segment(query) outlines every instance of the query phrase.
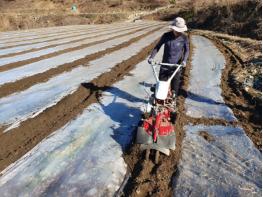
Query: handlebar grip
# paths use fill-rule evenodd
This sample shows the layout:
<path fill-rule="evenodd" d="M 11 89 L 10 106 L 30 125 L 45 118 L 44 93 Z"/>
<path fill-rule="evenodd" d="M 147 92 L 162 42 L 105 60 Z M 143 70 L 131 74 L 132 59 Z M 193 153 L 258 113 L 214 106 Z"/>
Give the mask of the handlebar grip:
<path fill-rule="evenodd" d="M 158 65 L 171 66 L 177 66 L 178 67 L 183 65 L 177 64 L 163 63 L 154 61 L 150 64 L 153 65 Z"/>
<path fill-rule="evenodd" d="M 159 63 L 159 65 L 170 66 L 178 66 L 176 67 L 180 66 L 180 64 L 176 64 L 164 63 Z"/>

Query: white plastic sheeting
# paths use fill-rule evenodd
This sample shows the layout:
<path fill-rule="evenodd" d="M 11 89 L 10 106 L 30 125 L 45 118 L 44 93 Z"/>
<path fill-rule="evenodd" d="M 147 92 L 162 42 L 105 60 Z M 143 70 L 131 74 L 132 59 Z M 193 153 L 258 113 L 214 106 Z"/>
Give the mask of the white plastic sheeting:
<path fill-rule="evenodd" d="M 108 72 L 111 68 L 132 56 L 138 54 L 143 48 L 156 40 L 164 31 L 164 29 L 161 29 L 132 44 L 127 47 L 104 56 L 103 57 L 90 62 L 88 67 L 83 67 L 77 68 L 69 72 L 67 72 L 55 77 L 44 83 L 37 84 L 26 90 L 22 92 L 11 95 L 0 99 L 0 125 L 8 126 L 6 131 L 20 125 L 18 124 L 23 121 L 29 118 L 37 115 L 47 108 L 56 104 L 60 100 L 67 95 L 74 92 L 78 87 L 81 83 L 90 81 L 94 79 L 104 72 Z"/>
<path fill-rule="evenodd" d="M 135 27 L 131 29 L 131 27 L 128 27 L 124 28 L 119 28 L 118 30 L 114 29 L 105 30 L 97 32 L 95 32 L 93 34 L 89 33 L 81 36 L 76 36 L 72 38 L 68 38 L 62 39 L 58 41 L 57 40 L 52 42 L 47 43 L 35 44 L 41 46 L 46 45 L 59 44 L 58 46 L 52 47 L 45 49 L 35 51 L 26 53 L 24 54 L 13 56 L 12 57 L 0 58 L 0 66 L 4 66 L 4 65 L 12 63 L 30 59 L 38 57 L 63 50 L 76 47 L 93 42 L 95 42 L 111 38 L 113 37 L 122 35 L 133 31 L 138 30 L 143 27 Z M 70 43 L 62 44 L 61 43 L 77 40 L 78 39 L 85 39 L 83 40 Z M 149 25 L 145 25 L 145 27 L 150 27 Z M 94 38 L 95 33 L 96 33 L 96 37 Z M 2 51 L 4 50 L 0 50 L 0 54 Z"/>
<path fill-rule="evenodd" d="M 11 82 L 30 76 L 40 73 L 45 72 L 45 71 L 63 64 L 72 62 L 79 59 L 83 58 L 88 55 L 98 52 L 125 42 L 131 39 L 139 36 L 152 30 L 156 28 L 157 27 L 152 27 L 145 30 L 139 31 L 135 33 L 129 35 L 114 39 L 110 40 L 106 42 L 94 45 L 83 49 L 77 50 L 59 55 L 54 57 L 36 62 L 20 67 L 10 70 L 2 72 L 0 72 L 0 85 Z M 153 41 L 158 38 L 157 36 L 164 30 L 162 30 L 152 34 L 146 38 L 143 39 L 145 44 L 145 47 L 150 39 L 153 43 Z"/>
<path fill-rule="evenodd" d="M 61 37 L 65 36 L 66 34 L 70 35 L 76 33 L 87 32 L 95 30 L 104 29 L 106 28 L 109 29 L 112 27 L 112 23 L 111 25 L 107 24 L 102 25 L 102 24 L 98 25 L 82 25 L 82 27 L 75 25 L 77 26 L 63 26 L 52 28 L 45 28 L 31 29 L 27 31 L 29 32 L 23 31 L 5 32 L 1 32 L 0 35 L 0 47 L 5 47 L 10 45 L 8 44 L 13 44 L 17 43 L 22 44 L 26 44 L 23 42 L 28 42 L 29 40 L 33 41 L 39 39 L 48 40 L 54 38 L 52 37 L 56 38 L 60 36 Z M 129 23 L 125 23 L 121 22 L 123 23 L 117 23 L 113 25 L 116 26 L 125 26 L 133 25 L 132 23 L 128 24 Z"/>
<path fill-rule="evenodd" d="M 262 196 L 262 169 L 261 154 L 255 147 L 251 141 L 246 135 L 243 129 L 223 126 L 209 126 L 199 125 L 193 126 L 189 125 L 185 127 L 186 135 L 183 141 L 182 152 L 182 158 L 178 166 L 178 174 L 177 179 L 174 180 L 174 196 L 181 196 L 186 197 L 191 196 L 195 197 L 210 196 L 222 197 L 229 196 L 242 196 L 246 197 L 251 196 Z M 210 141 L 201 136 L 199 132 L 208 132 Z"/>
<path fill-rule="evenodd" d="M 223 97 L 221 95 L 222 91 L 220 87 L 221 81 L 222 69 L 224 69 L 225 64 L 225 60 L 223 55 L 212 43 L 212 42 L 205 38 L 200 36 L 193 36 L 192 41 L 194 46 L 194 50 L 192 60 L 192 69 L 190 72 L 190 81 L 188 91 L 188 96 L 185 101 L 186 111 L 187 115 L 197 118 L 201 118 L 202 117 L 207 118 L 224 119 L 230 121 L 236 120 L 231 109 L 227 107 L 224 103 Z"/>
<path fill-rule="evenodd" d="M 82 30 L 96 29 L 102 27 L 108 27 L 117 26 L 123 24 L 130 25 L 134 25 L 134 23 L 132 22 L 115 22 L 117 23 L 106 24 L 90 25 L 92 24 L 86 25 L 77 25 L 61 26 L 51 27 L 47 27 L 32 29 L 24 30 L 20 30 L 5 32 L 0 32 L 0 44 L 3 43 L 5 43 L 11 41 L 6 39 L 15 39 L 22 40 L 25 38 L 31 37 L 34 36 L 37 38 L 37 37 L 46 36 L 47 33 L 53 34 L 54 33 L 61 33 L 66 31 L 71 32 L 75 31 Z M 148 22 L 151 22 L 149 21 L 141 21 L 140 23 Z"/>
<path fill-rule="evenodd" d="M 214 125 L 187 125 L 184 129 L 186 134 L 182 144 L 182 157 L 178 165 L 177 174 L 174 178 L 173 182 L 174 188 L 174 196 L 185 197 L 191 196 L 196 197 L 203 197 L 210 196 L 214 197 L 237 196 L 262 196 L 262 185 L 261 153 L 257 150 L 252 142 L 246 135 L 242 128 L 236 128 L 228 126 Z M 193 43 L 195 47 L 192 63 L 191 78 L 185 105 L 187 110 L 187 115 L 195 118 L 199 118 L 203 117 L 212 119 L 216 118 L 228 120 L 235 120 L 233 113 L 224 103 L 221 93 L 220 85 L 221 73 L 225 63 L 224 57 L 208 39 L 200 36 L 193 36 Z"/>
<path fill-rule="evenodd" d="M 88 28 L 87 30 L 83 29 L 84 30 L 68 31 L 60 32 L 58 33 L 54 32 L 48 33 L 50 32 L 46 32 L 46 34 L 41 36 L 42 35 L 36 36 L 29 36 L 22 39 L 20 38 L 14 38 L 10 40 L 8 39 L 6 43 L 0 44 L 1 49 L 2 47 L 6 48 L 7 47 L 12 48 L 18 45 L 28 45 L 40 42 L 46 42 L 51 40 L 58 39 L 65 36 L 76 36 L 89 32 Z"/>
<path fill-rule="evenodd" d="M 113 196 L 121 184 L 126 173 L 126 165 L 122 157 L 122 150 L 130 143 L 132 136 L 132 131 L 136 128 L 137 124 L 140 119 L 141 109 L 145 102 L 144 98 L 147 97 L 144 87 L 140 84 L 153 84 L 154 80 L 151 69 L 146 61 L 137 65 L 136 69 L 128 76 L 105 92 L 99 103 L 94 104 L 89 107 L 78 117 L 40 143 L 23 157 L 5 170 L 0 178 L 0 192 L 2 197 L 22 196 Z"/>
<path fill-rule="evenodd" d="M 29 37 L 37 38 L 42 36 L 46 36 L 46 33 L 59 33 L 67 31 L 71 32 L 73 31 L 84 30 L 86 29 L 87 30 L 91 28 L 101 27 L 103 25 L 75 25 L 73 26 L 65 26 L 53 27 L 49 27 L 33 29 L 24 30 L 20 30 L 5 32 L 0 32 L 0 44 L 10 42 L 9 38 L 10 39 L 14 40 L 13 39 L 17 41 L 21 40 L 26 39 Z M 107 26 L 109 25 L 105 25 L 103 26 Z"/>
<path fill-rule="evenodd" d="M 62 44 L 66 42 L 72 42 L 75 40 L 86 38 L 90 38 L 94 37 L 95 33 L 99 33 L 95 35 L 102 35 L 104 31 L 104 34 L 110 31 L 114 32 L 114 29 L 116 33 L 116 29 L 126 27 L 132 28 L 130 27 L 140 27 L 138 26 L 140 25 L 134 26 L 123 25 L 125 24 L 117 26 L 116 25 L 115 29 L 111 27 L 104 27 L 104 26 L 96 28 L 89 30 L 74 32 L 65 33 L 64 35 L 51 36 L 47 38 L 35 39 L 31 39 L 26 41 L 16 42 L 7 48 L 3 49 L 0 50 L 0 55 L 8 55 L 10 54 L 22 52 L 26 50 L 38 49 L 43 47 L 47 47 L 51 45 L 58 45 Z M 143 25 L 141 24 L 140 24 L 141 27 Z"/>

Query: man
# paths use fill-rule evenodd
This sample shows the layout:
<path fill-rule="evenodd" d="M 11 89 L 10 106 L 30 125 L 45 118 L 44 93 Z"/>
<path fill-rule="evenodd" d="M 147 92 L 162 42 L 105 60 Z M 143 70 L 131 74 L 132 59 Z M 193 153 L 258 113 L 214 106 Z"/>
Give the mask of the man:
<path fill-rule="evenodd" d="M 163 34 L 159 42 L 155 47 L 152 52 L 148 61 L 151 64 L 153 61 L 153 59 L 163 44 L 164 44 L 164 52 L 162 61 L 163 63 L 178 64 L 182 64 L 184 68 L 185 67 L 189 54 L 189 41 L 187 36 L 182 33 L 186 31 L 187 31 L 187 27 L 183 18 L 177 17 L 169 27 L 172 31 Z M 176 69 L 176 65 L 175 67 L 165 66 L 162 65 L 160 68 L 159 77 L 160 80 L 168 80 L 168 79 Z M 175 98 L 177 93 L 178 93 L 179 83 L 180 83 L 181 69 L 175 76 L 172 80 L 171 85 L 171 87 L 173 98 Z"/>

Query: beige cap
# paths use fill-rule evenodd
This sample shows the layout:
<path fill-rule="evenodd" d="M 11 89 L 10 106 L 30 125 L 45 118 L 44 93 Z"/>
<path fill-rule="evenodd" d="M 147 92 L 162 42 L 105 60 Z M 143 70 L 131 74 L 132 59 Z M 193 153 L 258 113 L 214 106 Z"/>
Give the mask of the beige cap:
<path fill-rule="evenodd" d="M 187 31 L 187 27 L 184 19 L 180 17 L 177 17 L 172 23 L 169 27 L 170 28 L 177 32 L 183 32 Z"/>

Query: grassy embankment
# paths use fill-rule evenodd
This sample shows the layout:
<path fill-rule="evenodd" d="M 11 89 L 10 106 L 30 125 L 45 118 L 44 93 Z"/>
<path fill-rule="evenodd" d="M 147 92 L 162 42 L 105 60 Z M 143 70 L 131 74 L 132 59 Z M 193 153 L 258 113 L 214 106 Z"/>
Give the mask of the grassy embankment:
<path fill-rule="evenodd" d="M 136 0 L 132 1 L 126 0 L 75 0 L 77 1 L 69 0 L 0 0 L 0 31 L 5 31 L 26 29 L 44 27 L 67 25 L 92 24 L 110 23 L 118 21 L 126 20 L 135 13 L 145 11 L 151 11 L 157 8 L 169 5 L 168 1 L 164 0 Z M 72 5 L 76 5 L 77 9 L 76 11 L 72 11 Z"/>

